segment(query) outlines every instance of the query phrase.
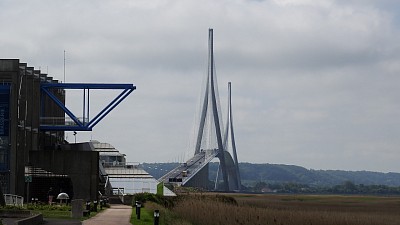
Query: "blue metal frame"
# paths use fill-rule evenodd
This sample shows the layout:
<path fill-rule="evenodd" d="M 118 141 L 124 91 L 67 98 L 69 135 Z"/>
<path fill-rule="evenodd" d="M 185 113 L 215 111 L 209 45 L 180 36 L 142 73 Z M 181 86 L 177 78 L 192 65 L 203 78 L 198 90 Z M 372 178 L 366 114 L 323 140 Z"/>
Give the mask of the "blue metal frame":
<path fill-rule="evenodd" d="M 91 131 L 95 125 L 99 122 L 110 112 L 122 101 L 137 87 L 132 84 L 111 84 L 89 83 L 41 83 L 41 89 L 42 95 L 45 94 L 57 104 L 76 124 L 75 126 L 59 125 L 40 125 L 40 130 L 47 131 Z M 119 89 L 124 90 L 112 101 L 99 113 L 91 120 L 87 121 L 81 121 L 66 107 L 64 103 L 59 100 L 53 93 L 51 93 L 50 89 L 80 89 L 84 90 L 84 97 L 83 112 L 85 112 L 85 101 L 86 90 L 88 90 L 88 103 L 87 105 L 89 114 L 89 93 L 90 89 L 110 89 L 115 90 Z"/>

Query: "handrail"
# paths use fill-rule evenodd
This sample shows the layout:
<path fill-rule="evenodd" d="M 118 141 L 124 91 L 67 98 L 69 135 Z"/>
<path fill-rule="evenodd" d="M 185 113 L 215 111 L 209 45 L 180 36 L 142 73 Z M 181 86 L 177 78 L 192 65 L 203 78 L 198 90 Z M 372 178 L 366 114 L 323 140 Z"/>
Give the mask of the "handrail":
<path fill-rule="evenodd" d="M 16 195 L 10 194 L 3 194 L 4 196 L 5 201 L 6 205 L 21 206 L 23 206 L 24 201 L 24 197 Z"/>
<path fill-rule="evenodd" d="M 113 190 L 113 194 L 116 195 L 125 195 L 125 189 L 123 188 L 118 188 L 120 187 L 116 188 L 112 188 Z"/>

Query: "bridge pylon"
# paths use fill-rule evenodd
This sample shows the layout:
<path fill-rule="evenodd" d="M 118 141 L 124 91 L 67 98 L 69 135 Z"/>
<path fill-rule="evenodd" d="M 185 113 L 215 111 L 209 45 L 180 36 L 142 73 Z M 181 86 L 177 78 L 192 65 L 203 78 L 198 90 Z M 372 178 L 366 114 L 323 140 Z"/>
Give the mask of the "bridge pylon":
<path fill-rule="evenodd" d="M 203 89 L 199 120 L 198 121 L 196 131 L 196 139 L 194 148 L 194 156 L 186 162 L 179 166 L 162 177 L 158 180 L 168 183 L 178 183 L 178 185 L 199 187 L 209 189 L 208 170 L 208 163 L 215 158 L 219 159 L 223 181 L 221 190 L 228 191 L 240 190 L 241 186 L 235 143 L 234 142 L 232 112 L 231 105 L 230 82 L 229 86 L 228 121 L 226 125 L 226 129 L 224 134 L 219 100 L 218 87 L 216 76 L 213 47 L 213 29 L 209 29 L 208 48 L 208 71 L 204 88 Z M 234 159 L 232 157 L 227 148 L 228 144 L 228 135 L 230 138 L 230 143 L 233 149 Z"/>

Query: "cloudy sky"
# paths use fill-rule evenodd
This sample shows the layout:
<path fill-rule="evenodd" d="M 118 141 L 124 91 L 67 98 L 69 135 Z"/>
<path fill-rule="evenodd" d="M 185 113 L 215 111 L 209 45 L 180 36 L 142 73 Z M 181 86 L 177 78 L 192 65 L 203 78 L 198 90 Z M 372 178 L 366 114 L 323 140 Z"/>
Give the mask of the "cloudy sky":
<path fill-rule="evenodd" d="M 127 155 L 129 162 L 169 162 L 182 159 L 193 153 L 194 149 L 189 149 L 202 82 L 207 70 L 207 48 L 208 28 L 214 28 L 215 59 L 222 107 L 226 106 L 227 82 L 232 81 L 235 136 L 239 162 L 294 164 L 314 169 L 366 170 L 400 172 L 400 9 L 400 2 L 393 0 L 264 0 L 205 0 L 201 1 L 181 0 L 85 0 L 53 0 L 31 1 L 1 0 L 0 5 L 0 58 L 17 58 L 63 81 L 63 54 L 66 50 L 66 82 L 134 83 L 138 88 L 90 133 L 78 132 L 77 141 L 97 140 L 110 143 Z M 115 93 L 97 92 L 92 95 L 92 112 L 106 104 Z M 71 107 L 82 101 L 76 92 L 66 96 Z M 68 141 L 74 142 L 73 134 L 67 134 Z"/>

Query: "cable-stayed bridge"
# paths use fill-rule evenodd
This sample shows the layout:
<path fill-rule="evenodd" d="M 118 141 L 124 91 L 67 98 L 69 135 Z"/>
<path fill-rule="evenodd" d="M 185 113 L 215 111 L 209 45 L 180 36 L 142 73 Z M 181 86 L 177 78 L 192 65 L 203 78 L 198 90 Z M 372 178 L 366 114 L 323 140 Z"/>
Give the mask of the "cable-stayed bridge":
<path fill-rule="evenodd" d="M 198 187 L 206 189 L 210 189 L 208 175 L 208 163 L 217 157 L 220 163 L 219 172 L 221 172 L 223 180 L 219 189 L 226 191 L 241 190 L 241 184 L 233 128 L 232 108 L 231 99 L 231 83 L 228 84 L 228 111 L 227 120 L 224 133 L 220 105 L 215 67 L 213 48 L 213 30 L 209 28 L 208 53 L 208 71 L 205 84 L 203 88 L 202 98 L 199 118 L 196 124 L 196 140 L 194 148 L 194 156 L 184 163 L 169 172 L 158 180 L 162 182 L 180 186 L 185 186 Z M 216 182 L 215 189 L 218 189 L 218 176 Z M 233 159 L 229 150 L 232 149 Z"/>

